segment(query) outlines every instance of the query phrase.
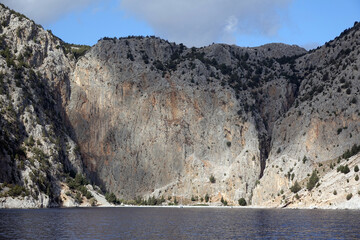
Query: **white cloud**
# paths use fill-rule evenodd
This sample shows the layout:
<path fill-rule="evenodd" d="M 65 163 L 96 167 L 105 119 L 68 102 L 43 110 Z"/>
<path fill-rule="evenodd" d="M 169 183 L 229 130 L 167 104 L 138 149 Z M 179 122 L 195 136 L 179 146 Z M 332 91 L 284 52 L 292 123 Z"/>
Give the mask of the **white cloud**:
<path fill-rule="evenodd" d="M 115 0 L 120 2 L 120 10 L 124 13 L 144 21 L 151 27 L 156 35 L 178 43 L 182 42 L 188 46 L 202 46 L 210 44 L 213 42 L 223 42 L 231 44 L 236 42 L 236 35 L 253 34 L 267 36 L 276 36 L 282 24 L 282 14 L 293 0 Z M 97 3 L 109 2 L 111 0 L 0 0 L 0 2 L 15 10 L 24 14 L 38 23 L 46 25 L 55 21 L 69 12 L 87 7 L 92 4 Z M 99 6 L 94 6 L 94 11 Z"/>
<path fill-rule="evenodd" d="M 254 33 L 266 36 L 275 36 L 281 26 L 281 17 L 280 12 L 288 7 L 292 0 L 150 0 L 121 0 L 120 7 L 135 16 L 145 21 L 152 27 L 156 34 L 171 41 L 182 42 L 189 46 L 202 46 L 216 42 L 235 43 L 235 34 L 250 34 Z"/>
<path fill-rule="evenodd" d="M 10 8 L 23 14 L 41 24 L 47 24 L 55 21 L 63 15 L 71 11 L 85 7 L 95 2 L 97 2 L 100 0 L 0 0 L 0 2 L 4 4 Z"/>

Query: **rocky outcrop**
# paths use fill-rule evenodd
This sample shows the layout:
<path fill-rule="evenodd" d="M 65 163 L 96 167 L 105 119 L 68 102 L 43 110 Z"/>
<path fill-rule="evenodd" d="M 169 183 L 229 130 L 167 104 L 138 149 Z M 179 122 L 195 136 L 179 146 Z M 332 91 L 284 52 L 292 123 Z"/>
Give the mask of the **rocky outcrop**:
<path fill-rule="evenodd" d="M 248 177 L 251 183 L 259 175 L 260 167 L 255 164 L 250 174 L 245 173 L 244 180 L 239 179 L 241 162 L 234 159 L 243 152 L 247 144 L 250 151 L 258 151 L 257 143 L 244 143 L 241 132 L 256 135 L 253 124 L 244 125 L 237 114 L 239 106 L 232 91 L 217 93 L 222 87 L 215 83 L 208 88 L 184 78 L 180 80 L 180 73 L 175 75 L 150 68 L 153 63 L 145 64 L 142 59 L 132 61 L 126 58 L 127 53 L 123 49 L 126 45 L 126 40 L 119 40 L 115 43 L 104 39 L 83 58 L 78 63 L 73 76 L 72 91 L 68 108 L 69 119 L 75 131 L 85 162 L 95 179 L 120 196 L 128 199 L 149 194 L 158 189 L 161 194 L 186 194 L 188 198 L 193 194 L 204 194 L 210 190 L 211 183 L 204 189 L 198 188 L 192 189 L 193 185 L 209 182 L 210 174 L 214 174 L 220 183 L 229 178 L 236 178 L 237 184 L 244 184 Z M 150 60 L 160 58 L 159 62 L 164 60 L 163 56 L 170 56 L 171 52 L 162 52 L 156 46 L 164 44 L 158 39 L 142 39 L 137 44 L 144 44 L 159 51 L 156 56 L 146 53 Z M 253 154 L 247 159 L 243 157 L 242 161 L 251 161 Z M 204 79 L 197 79 L 193 81 L 207 81 Z M 137 58 L 141 58 L 135 54 L 137 50 L 132 54 Z M 227 142 L 231 142 L 233 146 L 227 146 Z M 170 51 L 171 45 L 165 43 Z M 235 177 L 233 172 L 237 172 Z"/>
<path fill-rule="evenodd" d="M 215 199 L 223 197 L 232 204 L 242 197 L 259 205 L 282 189 L 288 189 L 294 181 L 308 179 L 315 163 L 337 158 L 358 142 L 357 91 L 346 90 L 352 86 L 357 88 L 358 23 L 353 28 L 343 33 L 340 37 L 321 48 L 308 53 L 299 47 L 280 44 L 270 44 L 255 48 L 244 48 L 216 44 L 200 49 L 191 49 L 155 38 L 102 39 L 77 64 L 71 82 L 72 93 L 67 107 L 69 119 L 75 131 L 84 159 L 95 181 L 124 198 L 134 198 L 138 196 L 176 196 L 185 201 L 193 196 L 201 197 L 208 193 Z M 338 132 L 340 128 L 352 133 L 339 139 Z M 209 178 L 213 174 L 217 183 L 210 183 Z M 309 160 L 297 165 L 305 156 Z M 342 67 L 334 73 L 334 67 Z"/>
<path fill-rule="evenodd" d="M 321 47 L 293 61 L 293 67 L 304 80 L 300 84 L 297 98 L 292 106 L 283 118 L 278 119 L 275 125 L 272 137 L 272 146 L 264 176 L 254 192 L 253 203 L 259 205 L 269 204 L 273 206 L 279 206 L 278 202 L 271 203 L 280 191 L 285 191 L 297 181 L 307 181 L 314 168 L 319 170 L 319 166 L 332 161 L 333 166 L 336 170 L 338 164 L 337 159 L 342 157 L 344 153 L 360 143 L 359 95 L 360 65 L 359 57 L 360 45 L 360 23 L 355 23 L 354 27 L 343 32 L 340 36 Z M 345 189 L 349 184 L 334 183 L 334 188 Z M 329 168 L 321 170 L 327 172 Z M 312 196 L 309 191 L 307 197 Z M 318 201 L 314 205 L 319 205 Z"/>
<path fill-rule="evenodd" d="M 24 16 L 1 5 L 0 10 L 1 33 L 0 40 L 0 129 L 0 191 L 1 207 L 41 207 L 58 206 L 62 204 L 59 199 L 60 191 L 60 182 L 66 178 L 75 177 L 75 173 L 83 174 L 83 166 L 77 145 L 72 136 L 72 131 L 70 126 L 66 124 L 66 116 L 63 106 L 66 102 L 70 93 L 70 76 L 75 66 L 75 57 L 67 51 L 68 46 L 55 36 Z"/>
<path fill-rule="evenodd" d="M 264 78 L 281 66 L 269 58 L 277 56 L 285 57 L 306 53 L 302 48 L 280 44 L 271 44 L 257 48 L 242 48 L 224 45 L 213 45 L 200 49 L 191 49 L 156 38 L 141 38 L 103 39 L 78 61 L 71 80 L 71 94 L 67 112 L 81 150 L 84 162 L 91 174 L 93 180 L 124 199 L 132 199 L 151 195 L 160 196 L 176 196 L 185 201 L 193 196 L 203 197 L 207 194 L 214 197 L 222 196 L 233 204 L 241 197 L 250 199 L 257 180 L 262 174 L 269 145 L 269 132 L 276 117 L 287 109 L 294 97 L 294 87 L 283 79 L 275 77 L 269 81 Z M 255 93 L 259 89 L 263 90 L 267 103 L 280 111 L 269 115 L 266 107 L 259 109 Z M 275 68 L 267 67 L 265 71 L 256 69 L 258 61 L 269 61 Z M 253 82 L 247 84 L 246 75 L 253 78 Z M 262 114 L 270 119 L 265 125 Z M 217 180 L 212 184 L 209 179 L 213 175 Z M 282 94 L 288 98 L 278 99 Z M 247 85 L 254 90 L 248 92 Z M 242 64 L 247 67 L 236 67 Z"/>

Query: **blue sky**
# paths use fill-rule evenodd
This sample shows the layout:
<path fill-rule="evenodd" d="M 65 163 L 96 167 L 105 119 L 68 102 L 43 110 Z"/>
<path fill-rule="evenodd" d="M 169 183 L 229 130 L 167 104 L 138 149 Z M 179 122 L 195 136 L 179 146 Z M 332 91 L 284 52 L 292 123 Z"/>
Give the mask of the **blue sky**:
<path fill-rule="evenodd" d="M 355 21 L 360 21 L 360 0 L 243 0 L 106 0 L 0 0 L 4 4 L 34 19 L 66 42 L 91 45 L 95 44 L 101 37 L 122 37 L 130 35 L 153 35 L 190 46 L 203 46 L 221 42 L 243 46 L 257 46 L 272 42 L 280 42 L 302 46 L 308 49 L 321 45 L 337 36 L 345 29 L 353 26 Z"/>

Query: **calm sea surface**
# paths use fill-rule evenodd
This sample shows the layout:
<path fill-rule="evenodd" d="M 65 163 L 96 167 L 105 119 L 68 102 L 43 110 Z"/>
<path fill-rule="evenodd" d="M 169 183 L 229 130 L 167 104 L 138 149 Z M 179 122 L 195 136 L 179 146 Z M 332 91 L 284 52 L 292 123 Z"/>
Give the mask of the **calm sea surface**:
<path fill-rule="evenodd" d="M 360 239 L 360 211 L 342 210 L 274 210 L 252 209 L 225 209 L 203 208 L 74 208 L 72 209 L 9 210 L 0 210 L 0 239 Z"/>

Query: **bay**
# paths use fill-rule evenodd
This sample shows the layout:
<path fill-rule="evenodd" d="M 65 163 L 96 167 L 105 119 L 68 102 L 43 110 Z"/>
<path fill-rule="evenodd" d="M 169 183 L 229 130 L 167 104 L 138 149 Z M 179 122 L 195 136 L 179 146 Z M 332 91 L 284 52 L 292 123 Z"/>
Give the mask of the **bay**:
<path fill-rule="evenodd" d="M 0 210 L 0 239 L 360 239 L 360 211 L 348 210 L 310 210 L 229 208 L 174 208 L 120 207 L 118 208 L 72 208 L 68 209 Z"/>

